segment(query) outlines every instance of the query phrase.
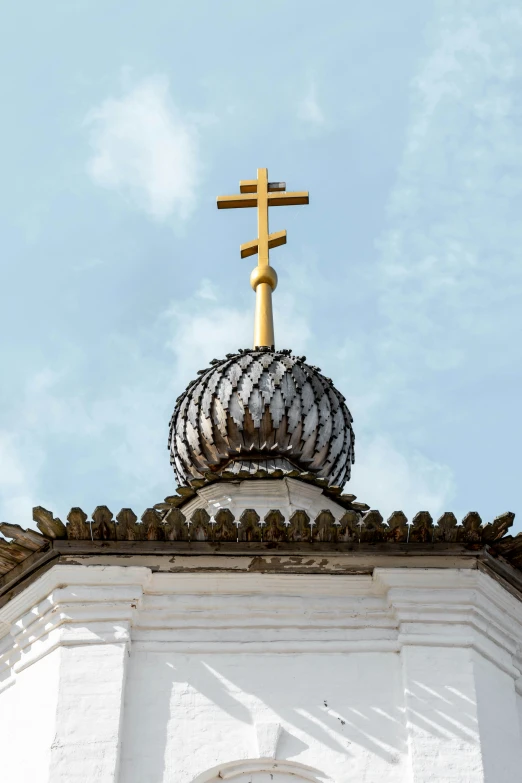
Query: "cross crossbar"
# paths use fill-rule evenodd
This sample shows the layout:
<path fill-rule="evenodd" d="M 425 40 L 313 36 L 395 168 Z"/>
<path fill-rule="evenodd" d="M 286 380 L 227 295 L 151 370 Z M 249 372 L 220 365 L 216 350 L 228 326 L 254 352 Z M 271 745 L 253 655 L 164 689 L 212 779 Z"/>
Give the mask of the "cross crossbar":
<path fill-rule="evenodd" d="M 217 209 L 249 208 L 257 207 L 258 233 L 257 239 L 240 245 L 241 258 L 258 254 L 258 264 L 251 274 L 251 283 L 256 293 L 256 309 L 254 346 L 274 346 L 274 340 L 271 295 L 277 284 L 277 277 L 274 270 L 270 267 L 269 250 L 287 243 L 286 230 L 269 234 L 269 207 L 282 206 L 305 205 L 309 203 L 309 195 L 307 191 L 293 192 L 286 192 L 286 182 L 268 182 L 268 169 L 257 169 L 257 180 L 240 180 L 240 193 L 235 195 L 221 196 L 217 198 Z"/>

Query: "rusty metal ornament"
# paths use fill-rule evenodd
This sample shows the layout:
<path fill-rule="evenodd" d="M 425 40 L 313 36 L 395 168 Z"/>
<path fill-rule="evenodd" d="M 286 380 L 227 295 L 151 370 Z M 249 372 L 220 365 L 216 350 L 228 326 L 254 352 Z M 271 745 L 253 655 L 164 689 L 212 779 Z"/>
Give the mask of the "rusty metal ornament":
<path fill-rule="evenodd" d="M 354 456 L 354 435 L 351 416 L 343 397 L 330 380 L 321 374 L 320 369 L 306 364 L 306 357 L 294 357 L 290 351 L 259 348 L 226 355 L 226 359 L 213 361 L 208 369 L 199 372 L 199 376 L 178 399 L 170 424 L 169 443 L 172 464 L 179 482 L 185 484 L 204 478 L 206 474 L 252 474 L 261 469 L 269 475 L 277 471 L 296 471 L 326 479 L 330 485 L 341 485 L 349 479 Z"/>

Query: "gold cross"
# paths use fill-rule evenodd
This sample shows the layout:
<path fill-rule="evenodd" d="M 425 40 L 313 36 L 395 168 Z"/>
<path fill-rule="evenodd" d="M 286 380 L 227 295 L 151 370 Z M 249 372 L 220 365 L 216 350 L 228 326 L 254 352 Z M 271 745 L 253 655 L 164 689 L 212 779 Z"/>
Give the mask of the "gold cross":
<path fill-rule="evenodd" d="M 279 206 L 309 204 L 309 192 L 286 192 L 286 183 L 268 183 L 268 169 L 262 168 L 257 170 L 257 179 L 240 181 L 240 194 L 231 196 L 218 196 L 217 201 L 218 209 L 257 207 L 258 227 L 258 239 L 240 245 L 241 258 L 258 254 L 258 264 L 251 274 L 251 284 L 256 293 L 256 305 L 254 335 L 254 347 L 274 347 L 274 333 L 271 295 L 277 284 L 277 276 L 269 261 L 269 250 L 287 243 L 286 230 L 269 234 L 269 206 Z"/>

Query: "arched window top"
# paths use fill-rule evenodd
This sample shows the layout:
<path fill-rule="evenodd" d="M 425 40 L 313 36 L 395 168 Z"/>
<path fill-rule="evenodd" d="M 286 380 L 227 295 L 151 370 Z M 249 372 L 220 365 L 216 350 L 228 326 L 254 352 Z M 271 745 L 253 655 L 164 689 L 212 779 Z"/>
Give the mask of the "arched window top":
<path fill-rule="evenodd" d="M 227 763 L 209 770 L 195 778 L 193 783 L 222 783 L 222 781 L 229 781 L 229 783 L 332 783 L 331 779 L 315 769 L 295 762 L 278 760 L 256 759 L 258 760 L 245 760 Z"/>

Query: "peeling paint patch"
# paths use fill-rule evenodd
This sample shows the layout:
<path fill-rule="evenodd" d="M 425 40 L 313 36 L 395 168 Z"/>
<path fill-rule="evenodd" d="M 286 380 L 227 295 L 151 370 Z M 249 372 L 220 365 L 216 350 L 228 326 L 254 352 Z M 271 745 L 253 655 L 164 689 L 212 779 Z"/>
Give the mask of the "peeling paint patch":
<path fill-rule="evenodd" d="M 270 557 L 258 556 L 253 558 L 248 570 L 251 572 L 274 573 L 272 572 L 311 573 L 327 573 L 329 574 L 346 572 L 346 563 L 323 557 L 319 559 L 305 556 L 297 556 L 274 556 Z M 356 573 L 365 573 L 365 569 L 358 569 Z"/>

